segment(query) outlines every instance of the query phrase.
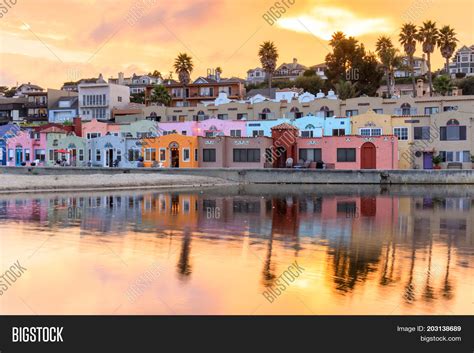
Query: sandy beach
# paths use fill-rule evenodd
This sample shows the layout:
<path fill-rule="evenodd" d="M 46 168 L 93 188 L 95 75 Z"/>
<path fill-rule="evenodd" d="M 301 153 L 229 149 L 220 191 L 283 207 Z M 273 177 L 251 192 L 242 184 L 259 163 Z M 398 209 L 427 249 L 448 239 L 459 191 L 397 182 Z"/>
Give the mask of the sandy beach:
<path fill-rule="evenodd" d="M 128 174 L 106 175 L 102 174 L 84 175 L 6 175 L 0 175 L 0 193 L 21 192 L 50 191 L 77 190 L 97 190 L 120 189 L 143 188 L 163 188 L 186 187 L 196 187 L 220 185 L 231 185 L 229 181 L 217 178 L 185 175 L 147 174 Z"/>

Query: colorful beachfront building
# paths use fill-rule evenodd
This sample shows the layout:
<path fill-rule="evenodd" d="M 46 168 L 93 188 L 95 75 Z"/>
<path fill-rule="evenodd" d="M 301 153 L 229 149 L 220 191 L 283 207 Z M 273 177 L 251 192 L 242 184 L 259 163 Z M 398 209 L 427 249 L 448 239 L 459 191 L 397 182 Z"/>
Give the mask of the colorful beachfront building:
<path fill-rule="evenodd" d="M 268 137 L 239 137 L 219 136 L 217 137 L 199 137 L 198 166 L 202 168 L 253 168 L 258 169 L 270 166 L 271 149 L 274 141 Z"/>
<path fill-rule="evenodd" d="M 183 168 L 194 168 L 198 167 L 198 136 L 187 136 L 174 133 L 168 135 L 157 137 L 142 139 L 142 154 L 144 157 L 144 163 L 145 167 Z"/>
<path fill-rule="evenodd" d="M 283 123 L 272 128 L 273 149 L 272 154 L 274 168 L 282 168 L 297 165 L 309 168 L 317 167 L 317 164 L 324 165 L 329 169 L 398 169 L 398 139 L 392 135 L 373 136 L 369 137 L 359 136 L 325 136 L 318 138 L 301 137 L 297 128 L 291 124 Z"/>
<path fill-rule="evenodd" d="M 6 143 L 7 153 L 7 166 L 29 166 L 37 160 L 39 161 L 39 165 L 44 165 L 46 158 L 46 134 L 42 134 L 34 130 L 22 130 L 14 137 L 8 139 Z"/>
<path fill-rule="evenodd" d="M 7 165 L 7 143 L 8 139 L 13 138 L 17 135 L 16 134 L 20 132 L 20 128 L 17 125 L 13 124 L 5 124 L 7 125 L 0 126 L 0 165 L 3 166 Z"/>

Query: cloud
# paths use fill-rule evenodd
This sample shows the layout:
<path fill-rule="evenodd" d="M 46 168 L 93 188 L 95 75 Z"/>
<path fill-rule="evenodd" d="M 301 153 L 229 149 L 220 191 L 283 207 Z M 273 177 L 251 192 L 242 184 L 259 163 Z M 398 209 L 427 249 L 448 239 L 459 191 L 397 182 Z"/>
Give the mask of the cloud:
<path fill-rule="evenodd" d="M 357 36 L 374 33 L 388 32 L 393 30 L 391 23 L 387 18 L 363 18 L 346 9 L 334 7 L 329 7 L 316 6 L 307 14 L 295 17 L 283 18 L 278 21 L 277 25 L 281 28 L 297 32 L 311 34 L 325 40 L 329 40 L 334 32 L 341 31 L 350 36 Z"/>

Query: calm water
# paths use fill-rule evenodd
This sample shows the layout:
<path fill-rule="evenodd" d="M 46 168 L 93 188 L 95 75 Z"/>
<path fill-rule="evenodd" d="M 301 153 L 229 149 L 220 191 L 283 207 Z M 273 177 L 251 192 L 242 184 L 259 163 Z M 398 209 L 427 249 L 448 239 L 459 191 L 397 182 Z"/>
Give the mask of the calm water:
<path fill-rule="evenodd" d="M 155 191 L 22 195 L 0 195 L 0 273 L 5 272 L 17 259 L 28 270 L 0 298 L 0 314 L 348 314 L 474 314 L 474 187 L 392 187 L 384 190 L 379 186 L 259 186 L 168 192 Z M 270 304 L 261 293 L 275 287 L 277 279 L 296 261 L 305 270 Z"/>

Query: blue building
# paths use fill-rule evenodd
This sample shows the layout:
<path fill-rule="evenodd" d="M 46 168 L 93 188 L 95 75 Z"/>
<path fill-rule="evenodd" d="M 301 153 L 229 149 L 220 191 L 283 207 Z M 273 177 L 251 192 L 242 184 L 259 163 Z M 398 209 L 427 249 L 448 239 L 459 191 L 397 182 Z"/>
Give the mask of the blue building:
<path fill-rule="evenodd" d="M 20 130 L 20 129 L 17 125 L 13 124 L 8 124 L 0 126 L 0 165 L 4 166 L 7 164 L 7 160 L 6 143 L 8 139 L 14 137 Z"/>
<path fill-rule="evenodd" d="M 339 136 L 351 135 L 351 126 L 349 117 L 329 117 L 308 115 L 297 119 L 288 119 L 284 118 L 272 120 L 268 120 L 248 121 L 246 124 L 247 136 L 251 137 L 262 136 L 271 137 L 271 128 L 283 123 L 288 123 L 297 127 L 300 131 L 300 136 L 305 137 Z"/>
<path fill-rule="evenodd" d="M 63 123 L 67 121 L 73 122 L 73 118 L 78 117 L 78 96 L 67 96 L 65 97 L 60 97 L 55 105 L 49 109 L 49 114 L 48 119 L 50 123 Z"/>

